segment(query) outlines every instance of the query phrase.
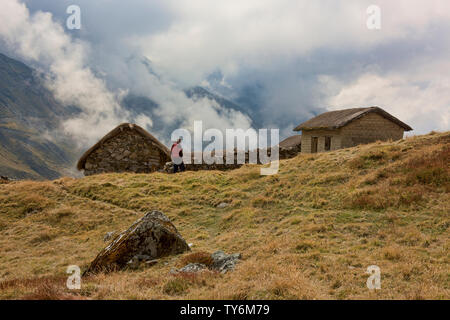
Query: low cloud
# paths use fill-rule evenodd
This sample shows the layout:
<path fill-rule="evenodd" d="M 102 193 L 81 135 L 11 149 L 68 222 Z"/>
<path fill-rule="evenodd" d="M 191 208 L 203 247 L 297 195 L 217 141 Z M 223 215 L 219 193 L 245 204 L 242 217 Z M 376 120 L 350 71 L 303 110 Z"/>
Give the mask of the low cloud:
<path fill-rule="evenodd" d="M 249 95 L 244 89 L 257 85 L 261 88 L 257 93 L 258 111 L 263 126 L 279 126 L 287 136 L 293 126 L 306 119 L 328 109 L 381 105 L 415 127 L 415 133 L 425 133 L 432 129 L 449 130 L 449 101 L 444 92 L 449 92 L 448 81 L 450 51 L 446 35 L 450 30 L 450 3 L 445 0 L 433 0 L 425 2 L 420 0 L 376 1 L 381 10 L 382 28 L 378 31 L 368 30 L 366 26 L 367 15 L 366 10 L 374 1 L 356 0 L 341 2 L 323 0 L 313 1 L 272 1 L 266 0 L 232 1 L 205 1 L 174 0 L 167 3 L 178 18 L 167 29 L 148 35 L 131 36 L 128 41 L 156 63 L 165 74 L 186 83 L 197 83 L 219 68 L 232 87 L 242 91 L 241 96 Z M 339 82 L 339 92 L 323 91 L 323 75 Z M 412 77 L 410 70 L 421 70 Z"/>
<path fill-rule="evenodd" d="M 80 40 L 75 40 L 67 34 L 61 25 L 54 20 L 51 13 L 38 11 L 31 15 L 25 5 L 17 0 L 3 0 L 0 15 L 0 37 L 14 53 L 26 61 L 37 67 L 44 73 L 47 87 L 54 93 L 55 98 L 65 105 L 74 105 L 81 109 L 79 116 L 63 121 L 61 127 L 64 133 L 74 137 L 81 147 L 85 147 L 93 143 L 100 137 L 120 123 L 129 121 L 134 122 L 150 129 L 154 121 L 146 115 L 140 114 L 133 116 L 120 105 L 121 100 L 128 93 L 128 89 L 117 88 L 113 91 L 109 90 L 104 79 L 100 78 L 89 66 L 89 56 L 92 52 L 88 43 Z M 237 125 L 248 127 L 250 123 L 249 119 L 240 113 L 233 110 L 226 110 L 213 101 L 206 99 L 195 101 L 187 98 L 184 92 L 152 75 L 141 64 L 128 72 L 137 72 L 133 76 L 136 89 L 140 89 L 160 105 L 155 112 L 169 125 L 178 120 L 185 126 L 192 125 L 193 120 L 203 119 L 207 126 L 222 127 Z"/>
<path fill-rule="evenodd" d="M 118 96 L 108 90 L 104 81 L 94 75 L 92 71 L 86 64 L 86 58 L 89 53 L 89 46 L 82 41 L 74 40 L 64 32 L 63 27 L 54 21 L 51 13 L 39 12 L 31 15 L 25 5 L 15 0 L 2 0 L 0 36 L 14 52 L 25 60 L 37 65 L 45 75 L 48 88 L 53 92 L 56 99 L 67 105 L 74 105 L 82 109 L 81 116 L 63 122 L 61 126 L 65 133 L 74 136 L 79 143 L 83 146 L 93 142 L 102 134 L 124 120 L 128 120 L 129 114 L 121 108 L 118 102 Z"/>
<path fill-rule="evenodd" d="M 211 74 L 218 73 L 223 76 L 212 89 L 222 93 L 250 111 L 261 127 L 279 127 L 283 135 L 289 135 L 294 126 L 310 117 L 329 109 L 379 105 L 414 127 L 414 133 L 424 133 L 432 129 L 449 130 L 449 120 L 449 65 L 450 51 L 447 39 L 450 31 L 450 3 L 446 0 L 380 0 L 376 3 L 381 9 L 382 28 L 378 31 L 367 30 L 367 6 L 374 4 L 372 0 L 350 0 L 342 2 L 327 0 L 250 0 L 246 1 L 132 0 L 128 2 L 79 0 L 83 18 L 82 30 L 68 34 L 62 27 L 66 17 L 65 9 L 72 1 L 26 0 L 32 14 L 17 0 L 3 0 L 1 13 L 0 37 L 6 38 L 15 52 L 26 60 L 42 65 L 49 75 L 49 84 L 56 96 L 67 104 L 78 104 L 83 110 L 82 116 L 64 123 L 64 128 L 86 144 L 125 120 L 136 121 L 151 129 L 157 126 L 159 132 L 151 132 L 166 142 L 173 125 L 191 127 L 194 120 L 203 120 L 207 127 L 249 127 L 251 123 L 247 116 L 235 110 L 225 109 L 210 99 L 188 99 L 182 89 L 206 82 Z M 147 97 L 158 104 L 151 116 L 130 114 L 120 106 L 120 99 L 128 92 Z M 144 58 L 151 62 L 152 72 L 141 66 Z"/>
<path fill-rule="evenodd" d="M 277 68 L 280 61 L 294 61 L 302 56 L 307 56 L 318 49 L 337 50 L 349 49 L 370 51 L 375 46 L 407 38 L 419 38 L 427 34 L 428 29 L 450 19 L 450 4 L 445 0 L 433 0 L 425 2 L 421 0 L 376 1 L 381 8 L 382 30 L 378 32 L 369 31 L 366 26 L 367 16 L 366 9 L 374 2 L 370 0 L 350 0 L 343 2 L 324 0 L 311 1 L 307 0 L 250 0 L 243 2 L 239 0 L 220 1 L 200 0 L 193 2 L 189 0 L 167 0 L 167 5 L 176 18 L 166 29 L 151 34 L 129 35 L 129 44 L 137 47 L 169 74 L 186 82 L 193 81 L 197 84 L 207 74 L 219 68 L 228 76 L 238 73 L 241 67 L 268 70 Z"/>
<path fill-rule="evenodd" d="M 421 66 L 402 73 L 392 72 L 381 74 L 375 71 L 363 74 L 350 83 L 341 82 L 338 78 L 326 76 L 321 77 L 322 88 L 328 92 L 326 103 L 330 110 L 339 109 L 350 106 L 379 106 L 412 126 L 415 133 L 427 133 L 433 130 L 449 130 L 450 126 L 450 74 L 440 74 L 440 70 L 450 70 L 450 63 L 446 60 L 439 60 L 428 64 L 426 68 Z"/>

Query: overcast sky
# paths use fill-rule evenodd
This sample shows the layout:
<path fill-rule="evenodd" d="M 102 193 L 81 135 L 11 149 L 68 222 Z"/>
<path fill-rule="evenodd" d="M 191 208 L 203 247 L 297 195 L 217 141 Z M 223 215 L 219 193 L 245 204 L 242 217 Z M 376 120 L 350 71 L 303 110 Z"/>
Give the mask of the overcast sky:
<path fill-rule="evenodd" d="M 97 128 L 89 138 L 94 139 L 127 115 L 116 102 L 129 91 L 150 97 L 161 105 L 160 114 L 167 122 L 183 119 L 188 128 L 194 120 L 204 120 L 208 127 L 249 127 L 250 120 L 239 112 L 224 110 L 210 101 L 193 102 L 185 97 L 180 89 L 201 84 L 244 104 L 248 99 L 259 112 L 265 127 L 278 127 L 285 137 L 299 123 L 324 110 L 378 105 L 412 126 L 417 134 L 450 129 L 450 2 L 446 0 L 344 0 L 159 0 L 70 0 L 1 0 L 0 22 L 0 38 L 2 51 L 40 68 L 51 75 L 49 86 L 60 100 L 66 103 L 76 102 L 82 106 L 85 116 L 64 124 L 69 133 L 85 135 L 88 127 Z M 67 7 L 76 3 L 81 9 L 81 30 L 66 29 Z M 369 30 L 366 25 L 369 16 L 366 11 L 371 4 L 381 8 L 381 30 Z M 158 77 L 139 70 L 140 65 L 132 62 L 143 57 L 149 60 Z M 151 129 L 152 119 L 143 116 L 138 120 Z"/>

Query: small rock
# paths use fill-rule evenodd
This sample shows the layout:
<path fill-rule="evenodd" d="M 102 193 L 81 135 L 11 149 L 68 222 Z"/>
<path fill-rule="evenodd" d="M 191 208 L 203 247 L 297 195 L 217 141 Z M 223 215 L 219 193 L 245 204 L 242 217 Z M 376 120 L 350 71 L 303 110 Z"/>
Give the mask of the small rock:
<path fill-rule="evenodd" d="M 211 268 L 223 273 L 234 270 L 235 267 L 237 263 L 241 258 L 241 254 L 239 253 L 228 255 L 223 252 L 223 251 L 217 251 L 210 256 L 213 260 L 213 262 Z"/>
<path fill-rule="evenodd" d="M 219 204 L 216 206 L 216 207 L 220 209 L 221 209 L 225 208 L 229 206 L 229 203 L 223 202 Z"/>
<path fill-rule="evenodd" d="M 166 162 L 164 166 L 163 171 L 169 173 L 173 173 L 173 167 L 174 167 L 172 162 Z"/>
<path fill-rule="evenodd" d="M 210 270 L 218 271 L 223 274 L 228 272 L 234 270 L 237 263 L 241 258 L 241 254 L 239 253 L 227 255 L 222 251 L 217 251 L 211 255 L 213 262 L 209 268 Z M 187 273 L 195 273 L 200 272 L 208 268 L 205 264 L 197 263 L 191 263 L 180 269 L 171 268 L 170 274 Z"/>
<path fill-rule="evenodd" d="M 207 269 L 207 266 L 203 264 L 197 263 L 191 263 L 178 270 L 178 272 L 187 273 L 194 273 L 199 272 L 203 270 Z"/>
<path fill-rule="evenodd" d="M 127 268 L 134 270 L 138 269 L 138 268 L 140 264 L 139 260 L 135 257 L 134 257 L 128 261 L 126 265 Z"/>
<path fill-rule="evenodd" d="M 203 264 L 199 263 L 189 263 L 189 264 L 180 269 L 172 268 L 170 272 L 170 274 L 187 273 L 195 273 L 203 271 L 207 269 L 207 266 Z"/>

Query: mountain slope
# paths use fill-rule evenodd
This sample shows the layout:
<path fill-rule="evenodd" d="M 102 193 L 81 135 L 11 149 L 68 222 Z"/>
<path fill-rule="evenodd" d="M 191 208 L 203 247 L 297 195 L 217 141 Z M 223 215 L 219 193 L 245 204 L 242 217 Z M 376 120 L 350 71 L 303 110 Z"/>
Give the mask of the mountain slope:
<path fill-rule="evenodd" d="M 51 182 L 17 182 L 0 185 L 0 298 L 176 299 L 450 299 L 448 258 L 450 217 L 450 132 L 409 138 L 395 142 L 376 143 L 316 155 L 300 155 L 292 159 L 280 161 L 280 172 L 273 176 L 260 176 L 258 166 L 247 165 L 237 170 L 226 172 L 186 172 L 175 175 L 159 173 L 149 174 L 111 174 L 92 176 L 81 179 L 64 178 Z M 196 258 L 188 253 L 162 259 L 153 267 L 82 278 L 82 290 L 75 292 L 66 290 L 66 266 L 75 264 L 84 269 L 104 246 L 103 237 L 107 232 L 124 230 L 145 213 L 153 209 L 161 210 L 171 219 L 188 243 L 193 243 L 193 253 L 222 250 L 228 253 L 240 252 L 244 256 L 235 271 L 226 274 L 206 273 L 186 277 L 169 274 L 172 267 L 180 267 L 183 261 Z M 381 290 L 371 291 L 366 286 L 367 277 L 366 268 L 374 264 L 381 268 Z M 229 204 L 224 208 L 217 205 L 224 202 Z"/>
<path fill-rule="evenodd" d="M 61 119 L 75 113 L 77 108 L 65 108 L 54 99 L 52 94 L 43 86 L 42 81 L 31 68 L 20 62 L 0 54 L 0 174 L 17 179 L 51 179 L 59 177 L 74 161 L 74 155 L 70 144 L 61 142 L 56 143 L 46 137 L 47 133 L 57 127 Z"/>
<path fill-rule="evenodd" d="M 167 120 L 162 118 L 160 114 L 157 110 L 160 106 L 154 101 L 147 97 L 130 93 L 122 100 L 121 105 L 130 112 L 131 116 L 135 118 L 140 115 L 145 115 L 152 119 L 151 133 L 158 137 L 163 142 L 170 143 L 169 139 L 172 132 L 183 125 L 182 120 L 175 121 L 171 124 L 167 124 Z M 249 115 L 245 109 L 234 103 L 218 95 L 216 95 L 201 87 L 194 87 L 183 91 L 187 97 L 195 101 L 199 99 L 206 98 L 215 102 L 226 110 L 234 110 L 242 113 L 251 119 Z"/>
<path fill-rule="evenodd" d="M 122 101 L 122 105 L 135 116 L 142 114 L 149 116 L 156 119 L 158 118 L 158 115 L 154 112 L 157 107 L 158 109 L 158 104 L 149 98 L 131 93 L 126 96 Z M 223 108 L 238 111 L 249 117 L 250 116 L 246 109 L 225 98 L 210 92 L 206 89 L 199 86 L 197 86 L 184 90 L 184 92 L 188 98 L 195 100 L 206 98 L 214 101 Z M 160 121 L 154 121 L 155 123 Z"/>
<path fill-rule="evenodd" d="M 36 131 L 26 131 L 22 128 L 18 129 L 4 126 L 0 126 L 0 139 L 1 143 L 0 154 L 0 175 L 16 179 L 55 179 L 66 173 L 65 168 L 70 166 L 73 160 L 68 151 L 64 151 L 61 146 L 54 143 L 49 140 L 36 137 Z"/>
<path fill-rule="evenodd" d="M 33 69 L 18 61 L 10 58 L 4 55 L 0 54 L 0 123 L 6 123 L 15 122 L 25 126 L 40 129 L 44 128 L 48 129 L 54 127 L 58 124 L 58 120 L 62 117 L 68 116 L 73 113 L 76 109 L 65 108 L 54 99 L 52 93 L 43 86 L 42 81 Z"/>
<path fill-rule="evenodd" d="M 190 98 L 195 100 L 201 98 L 207 98 L 216 102 L 221 106 L 227 109 L 230 109 L 238 111 L 242 113 L 250 118 L 249 110 L 248 110 L 225 98 L 216 94 L 210 92 L 206 89 L 200 86 L 196 86 L 185 90 L 186 95 Z"/>

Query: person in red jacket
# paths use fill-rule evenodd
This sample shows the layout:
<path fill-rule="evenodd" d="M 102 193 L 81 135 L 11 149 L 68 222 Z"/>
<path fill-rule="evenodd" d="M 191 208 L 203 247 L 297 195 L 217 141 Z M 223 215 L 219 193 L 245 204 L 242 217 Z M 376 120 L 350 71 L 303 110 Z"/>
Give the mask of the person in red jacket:
<path fill-rule="evenodd" d="M 183 150 L 181 144 L 182 139 L 180 138 L 172 145 L 171 150 L 171 156 L 174 169 L 173 173 L 177 173 L 179 168 L 180 172 L 181 172 L 185 171 L 185 166 L 183 160 Z"/>

